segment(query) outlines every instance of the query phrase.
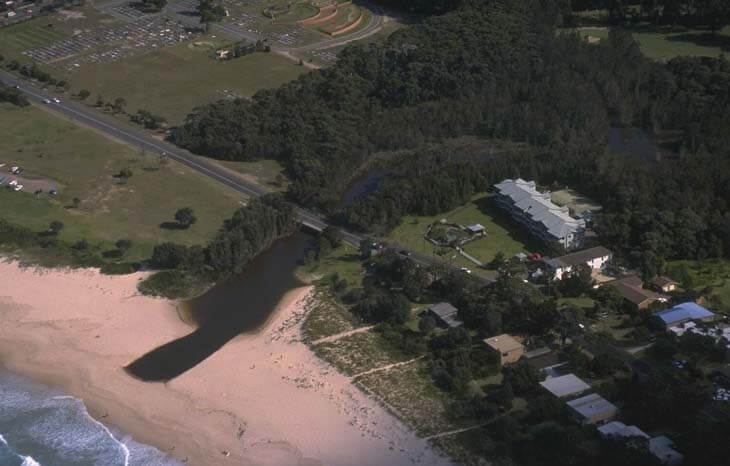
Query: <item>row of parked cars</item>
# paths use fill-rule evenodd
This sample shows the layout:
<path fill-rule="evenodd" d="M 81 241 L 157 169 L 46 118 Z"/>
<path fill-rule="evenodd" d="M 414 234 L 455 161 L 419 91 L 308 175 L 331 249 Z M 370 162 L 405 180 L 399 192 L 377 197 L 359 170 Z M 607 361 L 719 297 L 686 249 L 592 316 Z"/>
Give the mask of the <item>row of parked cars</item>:
<path fill-rule="evenodd" d="M 23 189 L 23 185 L 18 183 L 18 181 L 14 179 L 9 181 L 7 177 L 0 176 L 0 186 L 8 182 L 8 186 L 15 191 L 19 191 Z M 9 171 L 13 174 L 18 175 L 22 173 L 23 169 L 17 166 L 12 166 Z M 4 164 L 0 164 L 0 169 L 6 165 Z"/>

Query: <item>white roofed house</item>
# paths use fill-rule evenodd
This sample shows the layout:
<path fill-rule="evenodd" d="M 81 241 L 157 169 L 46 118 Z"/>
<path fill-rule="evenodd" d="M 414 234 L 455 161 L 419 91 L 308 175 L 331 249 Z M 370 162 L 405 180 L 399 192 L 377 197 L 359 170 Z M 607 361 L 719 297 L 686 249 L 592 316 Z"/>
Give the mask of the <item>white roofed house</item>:
<path fill-rule="evenodd" d="M 592 270 L 601 270 L 612 259 L 612 252 L 604 247 L 598 246 L 544 261 L 547 267 L 552 273 L 554 279 L 560 280 L 564 274 L 573 271 L 575 267 L 583 264 L 587 266 Z"/>
<path fill-rule="evenodd" d="M 527 228 L 532 235 L 547 243 L 559 243 L 567 250 L 579 248 L 583 245 L 586 224 L 584 219 L 570 217 L 568 207 L 555 205 L 551 200 L 549 193 L 542 193 L 536 189 L 535 181 L 526 181 L 519 178 L 514 180 L 507 179 L 495 185 L 496 193 L 495 200 L 500 207 L 511 215 L 513 219 Z"/>

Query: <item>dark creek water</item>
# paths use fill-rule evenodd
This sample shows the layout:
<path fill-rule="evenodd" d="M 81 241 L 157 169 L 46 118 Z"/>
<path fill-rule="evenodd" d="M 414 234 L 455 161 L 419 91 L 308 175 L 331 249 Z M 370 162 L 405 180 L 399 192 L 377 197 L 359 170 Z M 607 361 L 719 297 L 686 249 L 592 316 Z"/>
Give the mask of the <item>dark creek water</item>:
<path fill-rule="evenodd" d="M 178 376 L 203 361 L 232 339 L 241 334 L 258 330 L 267 322 L 276 306 L 288 291 L 303 285 L 295 276 L 296 265 L 303 255 L 312 236 L 299 232 L 292 236 L 278 241 L 254 260 L 243 274 L 235 278 L 219 283 L 202 296 L 182 304 L 182 312 L 185 320 L 195 325 L 197 329 L 188 335 L 154 349 L 127 366 L 127 371 L 134 376 L 148 381 L 166 381 Z"/>
<path fill-rule="evenodd" d="M 384 178 L 384 173 L 377 170 L 373 170 L 357 177 L 352 181 L 341 197 L 340 208 L 347 207 L 356 201 L 378 190 Z"/>
<path fill-rule="evenodd" d="M 643 160 L 652 161 L 658 161 L 666 157 L 672 157 L 677 154 L 657 143 L 657 141 L 644 130 L 640 128 L 631 127 L 625 128 L 614 127 L 609 129 L 608 136 L 608 146 L 614 153 L 621 154 Z"/>

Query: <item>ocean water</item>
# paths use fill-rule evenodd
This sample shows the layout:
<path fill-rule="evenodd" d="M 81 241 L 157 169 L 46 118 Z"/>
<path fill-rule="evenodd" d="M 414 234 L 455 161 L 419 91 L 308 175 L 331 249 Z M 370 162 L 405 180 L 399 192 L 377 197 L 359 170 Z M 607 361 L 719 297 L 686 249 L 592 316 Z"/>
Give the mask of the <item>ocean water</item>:
<path fill-rule="evenodd" d="M 136 442 L 119 430 L 103 424 L 89 415 L 82 400 L 64 394 L 59 390 L 42 385 L 0 369 L 0 466 L 182 466 L 181 462 L 151 446 Z"/>

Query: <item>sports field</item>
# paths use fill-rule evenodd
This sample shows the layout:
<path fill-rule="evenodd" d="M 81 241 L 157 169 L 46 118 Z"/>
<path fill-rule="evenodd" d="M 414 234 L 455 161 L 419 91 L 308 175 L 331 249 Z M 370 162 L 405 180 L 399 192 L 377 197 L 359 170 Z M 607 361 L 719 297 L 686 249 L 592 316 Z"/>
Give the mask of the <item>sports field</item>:
<path fill-rule="evenodd" d="M 58 188 L 59 196 L 53 199 L 44 193 L 37 199 L 32 192 L 0 189 L 0 217 L 40 232 L 46 229 L 51 221 L 60 220 L 65 226 L 58 237 L 71 243 L 83 239 L 94 245 L 100 245 L 102 251 L 113 249 L 114 242 L 124 238 L 133 240 L 134 245 L 127 255 L 128 260 L 147 258 L 154 244 L 166 241 L 194 244 L 202 243 L 212 236 L 243 200 L 241 195 L 175 162 L 161 163 L 157 154 L 147 154 L 110 140 L 89 129 L 75 125 L 40 108 L 32 107 L 22 109 L 0 103 L 0 127 L 14 128 L 0 139 L 0 163 L 8 164 L 0 169 L 0 176 L 11 176 L 6 168 L 17 164 L 25 169 L 24 177 L 43 181 Z M 159 224 L 172 221 L 176 210 L 187 205 L 193 209 L 199 221 L 187 230 L 164 229 Z M 123 185 L 114 175 L 124 168 L 130 168 L 134 175 Z M 81 201 L 77 208 L 72 208 L 74 197 Z"/>
<path fill-rule="evenodd" d="M 679 56 L 702 56 L 717 57 L 721 54 L 730 52 L 730 25 L 714 35 L 708 31 L 682 28 L 666 29 L 651 27 L 638 27 L 630 29 L 633 37 L 639 42 L 642 52 L 648 57 L 658 60 L 667 60 Z M 609 29 L 604 27 L 595 28 L 580 28 L 578 31 L 582 37 L 591 36 L 603 39 L 608 37 Z"/>

